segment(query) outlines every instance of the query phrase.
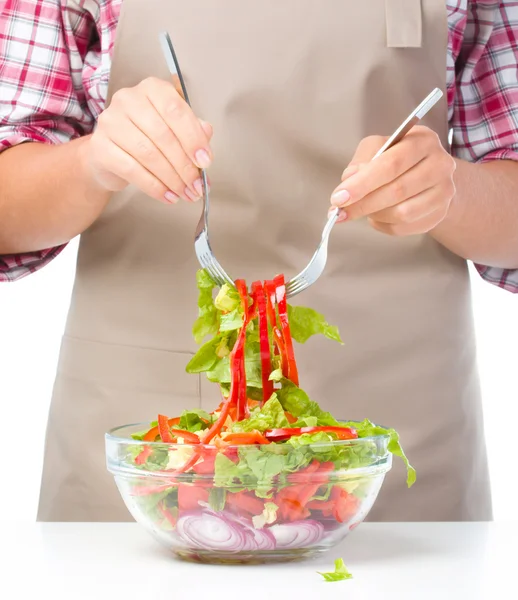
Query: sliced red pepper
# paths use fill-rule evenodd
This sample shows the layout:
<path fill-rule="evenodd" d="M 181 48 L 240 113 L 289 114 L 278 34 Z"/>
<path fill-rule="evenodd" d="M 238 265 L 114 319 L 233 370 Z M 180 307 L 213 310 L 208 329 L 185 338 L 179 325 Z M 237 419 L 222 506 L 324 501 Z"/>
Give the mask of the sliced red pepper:
<path fill-rule="evenodd" d="M 174 527 L 176 527 L 177 520 L 165 506 L 163 502 L 163 501 L 158 504 L 158 509 L 162 516 Z"/>
<path fill-rule="evenodd" d="M 215 461 L 218 451 L 216 447 L 200 447 L 200 455 L 203 460 L 195 464 L 192 469 L 195 473 L 200 475 L 207 474 L 213 474 L 215 467 Z"/>
<path fill-rule="evenodd" d="M 233 380 L 237 375 L 237 386 L 235 402 L 237 406 L 237 420 L 240 421 L 248 418 L 250 414 L 247 401 L 246 384 L 246 376 L 244 352 L 244 348 L 246 336 L 246 331 L 249 321 L 249 297 L 246 283 L 242 280 L 236 280 L 235 285 L 240 296 L 244 314 L 243 319 L 243 324 L 234 348 L 231 354 L 231 371 Z"/>
<path fill-rule="evenodd" d="M 164 443 L 173 443 L 174 439 L 169 430 L 168 418 L 163 415 L 158 415 L 158 428 L 161 439 Z"/>
<path fill-rule="evenodd" d="M 171 434 L 176 438 L 180 437 L 186 442 L 190 444 L 200 444 L 200 438 L 194 433 L 185 430 L 177 429 L 170 429 Z"/>
<path fill-rule="evenodd" d="M 159 436 L 159 430 L 158 426 L 156 426 L 152 428 L 144 435 L 143 440 L 146 441 L 150 442 L 154 442 L 157 436 Z M 168 423 L 169 427 L 179 424 L 180 420 L 180 417 L 174 417 L 176 418 L 169 419 Z"/>
<path fill-rule="evenodd" d="M 253 515 L 258 515 L 262 513 L 264 509 L 264 504 L 256 497 L 245 492 L 240 492 L 236 493 L 228 493 L 226 498 L 227 504 L 239 512 L 239 511 L 243 511 Z"/>
<path fill-rule="evenodd" d="M 298 369 L 297 368 L 288 317 L 286 295 L 286 289 L 284 275 L 279 275 L 274 278 L 274 284 L 276 288 L 276 297 L 281 328 L 286 356 L 287 366 L 287 378 L 297 386 L 299 385 Z"/>
<path fill-rule="evenodd" d="M 153 449 L 149 446 L 145 446 L 143 449 L 135 459 L 135 463 L 139 465 L 144 465 L 147 460 L 152 453 Z"/>
<path fill-rule="evenodd" d="M 352 428 L 344 427 L 320 426 L 322 427 L 285 428 L 267 430 L 264 434 L 268 440 L 278 442 L 291 438 L 289 437 L 305 434 L 310 434 L 320 432 L 327 432 L 336 434 L 339 440 L 356 439 L 358 436 L 356 430 Z"/>
<path fill-rule="evenodd" d="M 288 412 L 285 411 L 285 416 L 289 423 L 291 424 L 295 423 L 298 419 L 292 415 Z"/>
<path fill-rule="evenodd" d="M 275 309 L 276 303 L 276 292 L 275 285 L 273 281 L 264 281 L 264 287 L 266 299 L 268 320 L 271 327 L 275 327 L 277 324 L 276 313 Z"/>
<path fill-rule="evenodd" d="M 252 290 L 257 304 L 260 344 L 261 366 L 261 370 L 263 390 L 263 405 L 271 398 L 274 388 L 273 382 L 269 378 L 272 371 L 269 336 L 268 335 L 268 321 L 265 292 L 263 285 L 260 281 L 252 283 Z"/>
<path fill-rule="evenodd" d="M 272 331 L 277 352 L 280 356 L 281 360 L 281 370 L 285 378 L 288 378 L 288 374 L 289 364 L 288 360 L 281 331 L 275 326 Z"/>
<path fill-rule="evenodd" d="M 231 445 L 247 445 L 260 444 L 262 445 L 271 443 L 261 434 L 257 431 L 251 431 L 253 432 L 239 433 L 231 433 L 225 436 L 224 443 Z"/>

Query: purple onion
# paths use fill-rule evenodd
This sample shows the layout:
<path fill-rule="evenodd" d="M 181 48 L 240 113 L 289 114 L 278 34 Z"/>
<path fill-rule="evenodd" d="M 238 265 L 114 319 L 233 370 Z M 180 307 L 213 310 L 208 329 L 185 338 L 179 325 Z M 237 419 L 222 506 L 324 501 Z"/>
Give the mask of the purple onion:
<path fill-rule="evenodd" d="M 274 525 L 269 528 L 269 532 L 274 536 L 277 549 L 291 549 L 307 547 L 311 546 L 319 542 L 322 538 L 324 534 L 324 528 L 322 524 L 313 520 L 306 520 L 290 523 L 280 524 Z"/>
<path fill-rule="evenodd" d="M 180 517 L 177 523 L 177 534 L 185 544 L 201 549 L 208 550 L 217 550 L 229 552 L 239 552 L 246 548 L 250 545 L 249 534 L 245 529 L 226 519 L 220 517 L 212 513 L 202 512 L 188 513 Z"/>
<path fill-rule="evenodd" d="M 242 518 L 237 517 L 228 513 L 217 513 L 210 510 L 199 512 L 192 512 L 182 515 L 177 523 L 177 534 L 184 543 L 205 550 L 216 550 L 235 553 L 262 550 L 273 550 L 275 546 L 275 538 L 268 530 L 256 530 L 251 523 Z"/>

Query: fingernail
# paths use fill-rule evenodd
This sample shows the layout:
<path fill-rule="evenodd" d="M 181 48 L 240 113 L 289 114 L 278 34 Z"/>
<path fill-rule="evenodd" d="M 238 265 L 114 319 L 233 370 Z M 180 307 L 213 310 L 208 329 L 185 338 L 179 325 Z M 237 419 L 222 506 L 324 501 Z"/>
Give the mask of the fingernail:
<path fill-rule="evenodd" d="M 331 199 L 331 203 L 335 206 L 343 206 L 347 203 L 350 198 L 350 193 L 346 190 L 339 190 L 332 195 Z"/>
<path fill-rule="evenodd" d="M 188 200 L 189 200 L 192 202 L 196 202 L 200 197 L 195 195 L 190 189 L 186 187 L 184 193 Z"/>
<path fill-rule="evenodd" d="M 200 178 L 193 183 L 193 186 L 197 193 L 200 198 L 203 194 L 203 186 L 202 179 Z"/>
<path fill-rule="evenodd" d="M 207 168 L 210 166 L 211 162 L 210 156 L 206 150 L 198 150 L 195 155 L 196 163 L 197 161 L 197 166 L 200 168 Z"/>
<path fill-rule="evenodd" d="M 174 193 L 170 191 L 167 191 L 164 195 L 165 198 L 167 202 L 174 204 L 175 204 L 179 201 L 179 197 Z"/>
<path fill-rule="evenodd" d="M 336 222 L 339 223 L 343 222 L 347 220 L 348 216 L 346 212 L 340 209 Z"/>

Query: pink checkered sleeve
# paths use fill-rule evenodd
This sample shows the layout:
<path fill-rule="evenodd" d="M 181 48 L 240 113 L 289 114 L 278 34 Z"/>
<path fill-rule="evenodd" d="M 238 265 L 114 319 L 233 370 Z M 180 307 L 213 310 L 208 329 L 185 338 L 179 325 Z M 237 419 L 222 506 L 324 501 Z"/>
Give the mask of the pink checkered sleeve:
<path fill-rule="evenodd" d="M 456 59 L 454 63 L 449 60 L 448 69 L 455 71 L 454 84 L 449 89 L 450 119 L 453 135 L 452 152 L 458 157 L 471 162 L 479 162 L 504 159 L 518 161 L 518 1 L 504 0 L 483 0 L 467 3 L 463 0 L 448 0 L 449 10 L 454 12 L 450 17 L 450 39 Z M 482 265 L 475 265 L 484 279 L 514 293 L 518 293 L 518 270 L 508 270 Z"/>
<path fill-rule="evenodd" d="M 0 18 L 0 151 L 24 142 L 38 142 L 52 144 L 62 143 L 90 132 L 95 121 L 90 111 L 82 80 L 88 66 L 89 52 L 95 51 L 96 41 L 95 24 L 91 14 L 82 8 L 84 2 L 71 0 L 3 0 Z M 0 281 L 13 281 L 25 276 L 44 266 L 60 253 L 63 246 L 42 251 L 10 256 L 0 256 Z"/>

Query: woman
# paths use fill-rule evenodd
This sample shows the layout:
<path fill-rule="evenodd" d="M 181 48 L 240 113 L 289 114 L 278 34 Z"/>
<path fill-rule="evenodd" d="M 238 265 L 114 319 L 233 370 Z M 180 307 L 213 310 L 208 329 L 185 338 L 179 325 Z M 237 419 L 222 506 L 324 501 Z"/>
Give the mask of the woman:
<path fill-rule="evenodd" d="M 7 2 L 2 15 L 1 140 L 6 151 L 0 157 L 3 279 L 20 277 L 51 260 L 74 235 L 82 234 L 75 285 L 49 418 L 39 520 L 126 520 L 130 518 L 104 468 L 103 432 L 114 425 L 148 419 L 159 411 L 172 414 L 190 405 L 215 406 L 214 390 L 204 380 L 185 374 L 184 367 L 194 349 L 190 328 L 196 312 L 193 235 L 200 208 L 190 205 L 201 195 L 198 167 L 209 167 L 212 184 L 211 237 L 216 254 L 231 275 L 251 278 L 296 273 L 313 253 L 325 218 L 327 197 L 344 209 L 344 226 L 333 234 L 326 274 L 300 299 L 339 326 L 346 343 L 343 351 L 315 342 L 298 352 L 305 389 L 324 406 L 347 418 L 368 418 L 398 428 L 420 480 L 406 491 L 402 471 L 388 478 L 371 518 L 382 520 L 490 520 L 491 509 L 466 260 L 476 260 L 484 277 L 514 291 L 518 290 L 518 194 L 518 84 L 512 32 L 518 27 L 516 3 L 425 0 L 373 0 L 369 3 L 299 0 L 248 2 L 237 0 L 185 2 L 125 0 L 120 0 Z M 434 109 L 425 123 L 373 163 L 368 162 L 386 138 L 435 85 L 447 90 L 448 101 Z M 191 111 L 170 83 L 157 36 L 164 28 L 171 33 L 194 106 Z M 452 157 L 449 152 L 448 129 L 453 129 Z"/>

